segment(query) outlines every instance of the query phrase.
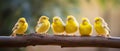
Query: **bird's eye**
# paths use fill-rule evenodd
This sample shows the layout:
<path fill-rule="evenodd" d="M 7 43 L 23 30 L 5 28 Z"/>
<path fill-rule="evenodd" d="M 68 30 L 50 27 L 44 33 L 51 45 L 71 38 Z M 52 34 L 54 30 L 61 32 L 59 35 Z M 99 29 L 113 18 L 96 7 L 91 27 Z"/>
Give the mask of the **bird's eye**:
<path fill-rule="evenodd" d="M 20 22 L 25 22 L 22 20 L 20 20 Z"/>
<path fill-rule="evenodd" d="M 68 20 L 72 20 L 72 18 L 68 18 Z"/>
<path fill-rule="evenodd" d="M 83 22 L 86 22 L 86 20 L 83 20 Z"/>
<path fill-rule="evenodd" d="M 96 21 L 101 21 L 99 19 Z"/>
<path fill-rule="evenodd" d="M 58 20 L 57 18 L 56 20 Z"/>
<path fill-rule="evenodd" d="M 42 18 L 45 19 L 47 18 Z"/>

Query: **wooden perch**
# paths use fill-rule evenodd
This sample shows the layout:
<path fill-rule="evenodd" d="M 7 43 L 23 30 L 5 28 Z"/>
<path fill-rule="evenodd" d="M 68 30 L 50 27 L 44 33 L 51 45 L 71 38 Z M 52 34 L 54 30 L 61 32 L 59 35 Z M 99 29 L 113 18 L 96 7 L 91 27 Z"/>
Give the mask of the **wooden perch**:
<path fill-rule="evenodd" d="M 63 36 L 49 35 L 40 35 L 33 33 L 30 34 L 26 34 L 28 35 L 14 37 L 6 36 L 0 36 L 0 47 L 24 47 L 32 45 L 32 46 L 39 45 L 60 45 L 62 47 L 105 47 L 116 48 L 120 48 L 120 38 L 116 38 L 118 37 L 114 38 L 110 37 L 112 38 L 97 37 L 95 36 L 87 37 L 73 36 Z"/>

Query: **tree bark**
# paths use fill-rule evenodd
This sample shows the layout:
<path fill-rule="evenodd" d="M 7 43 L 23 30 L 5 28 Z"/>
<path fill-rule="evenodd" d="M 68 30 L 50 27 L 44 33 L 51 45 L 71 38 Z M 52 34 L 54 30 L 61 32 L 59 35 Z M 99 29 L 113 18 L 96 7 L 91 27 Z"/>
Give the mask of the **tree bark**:
<path fill-rule="evenodd" d="M 113 37 L 107 38 L 103 37 L 89 36 L 81 36 L 83 37 L 79 36 L 66 36 L 58 35 L 60 36 L 54 35 L 43 35 L 32 33 L 30 34 L 29 34 L 22 36 L 11 37 L 9 36 L 0 36 L 0 47 L 24 47 L 32 45 L 32 46 L 39 45 L 58 45 L 62 47 L 103 47 L 116 48 L 120 48 L 120 38 L 118 37 Z"/>

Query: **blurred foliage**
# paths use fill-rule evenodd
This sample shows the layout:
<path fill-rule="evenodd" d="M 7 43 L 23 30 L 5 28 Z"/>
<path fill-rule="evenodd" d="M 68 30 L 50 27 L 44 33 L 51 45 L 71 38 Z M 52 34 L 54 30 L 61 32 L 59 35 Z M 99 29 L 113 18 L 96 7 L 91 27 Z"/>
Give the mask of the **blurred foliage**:
<path fill-rule="evenodd" d="M 98 1 L 102 8 L 105 9 L 107 5 L 105 4 L 107 4 L 107 0 L 100 0 Z"/>
<path fill-rule="evenodd" d="M 26 18 L 28 23 L 29 23 L 29 27 L 27 33 L 33 33 L 34 31 L 34 27 L 40 16 L 45 15 L 49 17 L 51 22 L 52 22 L 52 17 L 56 16 L 60 16 L 63 20 L 65 22 L 67 14 L 68 15 L 72 15 L 76 17 L 77 19 L 77 21 L 80 16 L 82 12 L 81 10 L 82 6 L 81 6 L 82 4 L 80 3 L 83 3 L 83 0 L 4 0 L 0 0 L 0 33 L 1 37 L 2 35 L 6 36 L 7 34 L 7 36 L 11 34 L 12 32 L 11 30 L 16 22 L 17 22 L 18 18 L 23 17 L 25 17 Z M 110 13 L 110 12 L 108 4 L 110 3 L 111 5 L 111 7 L 118 8 L 120 5 L 120 0 L 99 0 L 95 1 L 98 3 L 99 8 L 103 8 L 102 9 L 104 13 L 103 12 L 103 17 L 110 17 L 108 16 Z M 86 2 L 84 3 L 89 3 L 89 4 L 93 1 L 91 0 L 84 0 Z M 49 32 L 50 33 L 52 33 L 51 29 Z M 8 50 L 3 49 L 6 51 Z M 8 49 L 9 51 L 10 51 L 10 49 Z M 106 19 L 108 18 L 104 18 Z M 17 49 L 16 51 L 18 51 Z M 13 48 L 12 50 L 13 51 Z"/>

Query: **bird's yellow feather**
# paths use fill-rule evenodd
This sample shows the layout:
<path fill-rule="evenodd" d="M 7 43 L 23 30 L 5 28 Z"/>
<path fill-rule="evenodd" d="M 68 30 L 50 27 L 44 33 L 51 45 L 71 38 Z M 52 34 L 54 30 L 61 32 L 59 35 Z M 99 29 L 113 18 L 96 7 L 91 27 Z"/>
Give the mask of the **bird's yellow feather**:
<path fill-rule="evenodd" d="M 27 23 L 25 18 L 19 18 L 18 22 L 16 23 L 12 30 L 13 32 L 11 36 L 16 36 L 16 34 L 23 34 L 27 31 L 28 25 L 28 23 Z"/>
<path fill-rule="evenodd" d="M 69 15 L 71 16 L 67 16 L 66 24 L 65 29 L 65 30 L 67 34 L 71 34 L 75 35 L 74 32 L 75 34 L 78 30 L 78 24 L 76 20 L 73 16 Z"/>
<path fill-rule="evenodd" d="M 96 17 L 95 20 L 94 27 L 96 31 L 98 36 L 102 36 L 107 37 L 109 36 L 110 31 L 106 23 L 103 19 L 104 18 L 98 17 Z"/>
<path fill-rule="evenodd" d="M 51 26 L 54 34 L 57 35 L 63 35 L 65 30 L 65 26 L 61 18 L 59 17 L 53 17 L 53 22 Z"/>
<path fill-rule="evenodd" d="M 48 29 L 49 31 L 50 25 L 49 18 L 46 16 L 41 16 L 39 19 L 35 28 L 36 33 L 40 34 L 44 34 L 47 33 Z"/>
<path fill-rule="evenodd" d="M 81 36 L 91 36 L 92 30 L 92 25 L 90 24 L 88 19 L 86 18 L 82 18 L 82 23 L 81 23 L 79 28 L 79 32 Z"/>

